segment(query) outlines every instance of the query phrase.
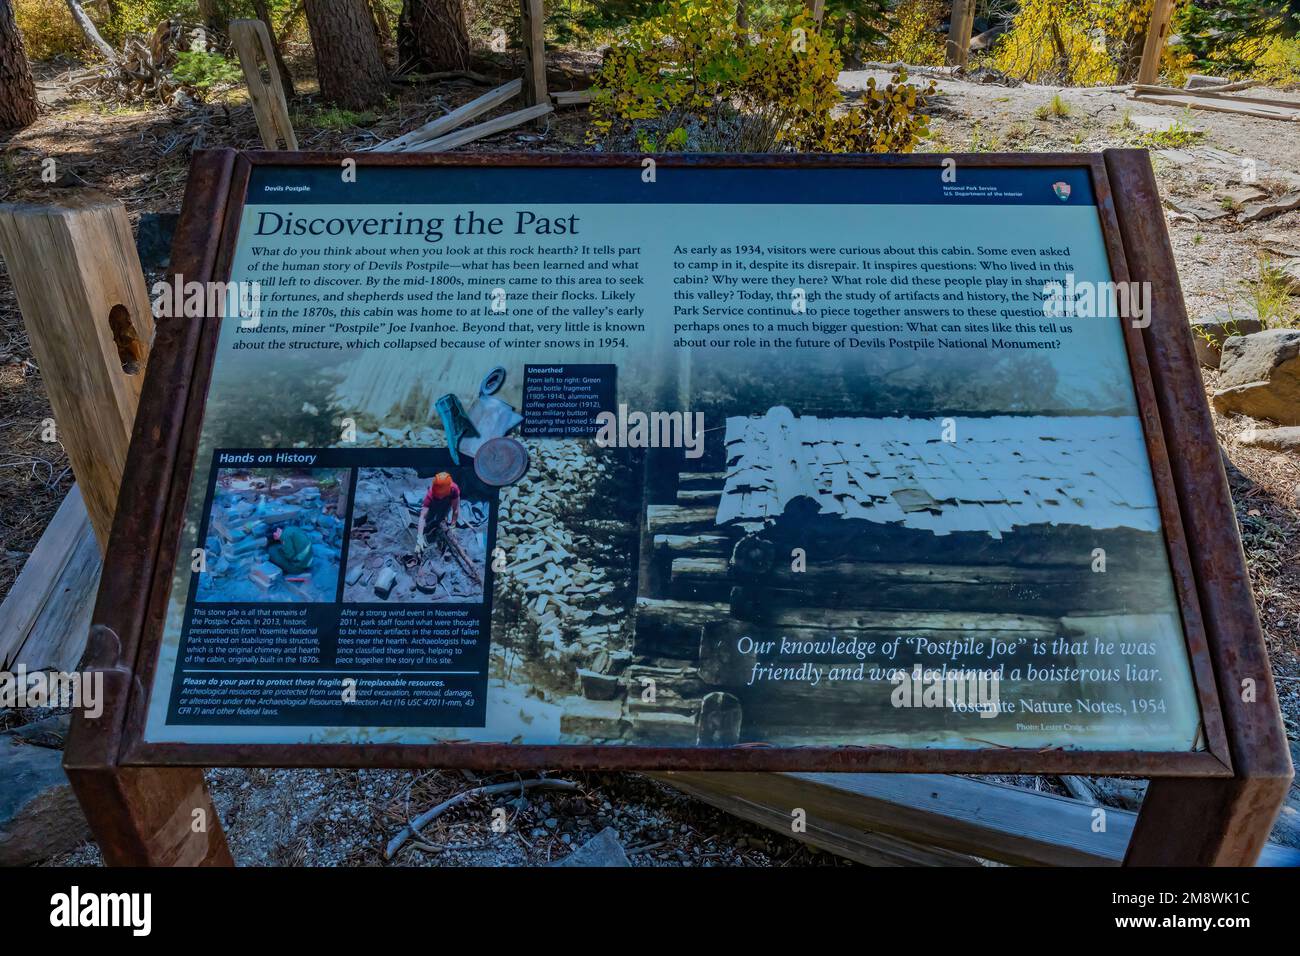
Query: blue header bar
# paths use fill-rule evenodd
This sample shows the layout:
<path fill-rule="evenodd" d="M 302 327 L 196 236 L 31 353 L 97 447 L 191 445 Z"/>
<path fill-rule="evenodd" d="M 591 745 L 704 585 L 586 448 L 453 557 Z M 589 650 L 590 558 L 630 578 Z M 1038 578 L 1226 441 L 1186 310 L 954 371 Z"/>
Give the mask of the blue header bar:
<path fill-rule="evenodd" d="M 691 167 L 659 165 L 654 183 L 643 182 L 640 163 L 623 167 L 479 166 L 357 166 L 355 182 L 344 182 L 340 166 L 254 166 L 246 198 L 249 205 L 378 204 L 402 205 L 487 203 L 624 204 L 838 204 L 842 205 L 913 204 L 1095 206 L 1096 200 L 1087 166 L 955 166 L 945 183 L 942 158 L 936 155 L 933 167 Z"/>

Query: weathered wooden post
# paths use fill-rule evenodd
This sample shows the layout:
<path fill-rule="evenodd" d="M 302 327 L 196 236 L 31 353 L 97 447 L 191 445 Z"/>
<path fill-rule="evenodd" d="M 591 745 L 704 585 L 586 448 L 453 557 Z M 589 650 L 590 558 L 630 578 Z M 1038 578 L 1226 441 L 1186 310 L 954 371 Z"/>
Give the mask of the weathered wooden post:
<path fill-rule="evenodd" d="M 1161 60 L 1171 21 L 1174 7 L 1174 0 L 1154 0 L 1151 16 L 1147 29 L 1141 62 L 1138 74 L 1137 82 L 1141 84 L 1155 84 L 1159 75 Z"/>
<path fill-rule="evenodd" d="M 950 20 L 950 28 L 945 61 L 947 65 L 964 67 L 967 65 L 972 34 L 975 9 L 974 0 L 954 0 Z"/>
<path fill-rule="evenodd" d="M 275 48 L 266 25 L 259 19 L 239 19 L 230 21 L 230 38 L 237 52 L 264 147 L 269 150 L 278 150 L 282 139 L 286 150 L 297 151 L 299 147 L 289 116 L 284 88 L 277 63 Z M 266 65 L 269 82 L 263 79 L 261 68 L 262 60 Z"/>
<path fill-rule="evenodd" d="M 523 42 L 524 59 L 523 94 L 525 105 L 530 107 L 550 103 L 547 85 L 544 35 L 545 19 L 543 0 L 520 0 L 522 19 L 521 31 Z"/>
<path fill-rule="evenodd" d="M 11 204 L 0 207 L 0 248 L 16 290 L 27 330 L 53 408 L 57 433 L 68 453 L 102 552 L 108 544 L 155 329 L 154 319 L 126 212 L 117 200 L 86 190 L 57 205 Z M 69 744 L 64 765 L 107 863 L 119 865 L 231 863 L 224 835 L 200 770 L 193 768 L 123 768 L 104 761 L 117 745 L 99 734 L 110 722 L 86 721 L 92 730 Z M 125 697 L 125 687 L 112 686 L 130 678 L 114 653 L 126 651 L 101 627 L 99 639 L 91 639 L 81 668 L 104 673 L 106 689 Z M 129 603 L 140 595 L 115 593 L 109 599 Z"/>
<path fill-rule="evenodd" d="M 126 212 L 117 200 L 86 190 L 57 205 L 11 204 L 0 206 L 0 251 L 11 275 L 34 354 L 39 363 L 53 412 L 57 436 L 67 452 L 102 552 L 106 550 L 150 347 L 154 337 L 154 319 Z"/>

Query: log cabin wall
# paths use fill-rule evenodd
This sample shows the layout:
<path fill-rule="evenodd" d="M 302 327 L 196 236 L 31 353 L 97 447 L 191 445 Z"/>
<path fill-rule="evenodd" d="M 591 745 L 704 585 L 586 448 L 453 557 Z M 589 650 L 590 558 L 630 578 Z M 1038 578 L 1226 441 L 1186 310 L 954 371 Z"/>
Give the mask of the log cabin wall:
<path fill-rule="evenodd" d="M 633 646 L 639 662 L 631 673 L 653 679 L 667 703 L 638 704 L 629 691 L 632 726 L 660 711 L 695 718 L 699 742 L 837 743 L 847 735 L 909 730 L 917 716 L 886 706 L 865 706 L 861 684 L 848 681 L 816 687 L 793 682 L 749 684 L 756 657 L 737 652 L 737 639 L 793 640 L 992 637 L 1000 640 L 1159 641 L 1166 663 L 1181 653 L 1182 636 L 1153 491 L 1128 479 L 1136 465 L 1113 447 L 1136 423 L 1111 416 L 1004 416 L 951 420 L 962 442 L 942 441 L 943 420 L 796 417 L 779 407 L 764 416 L 727 419 L 724 467 L 707 458 L 692 464 L 677 456 L 676 485 L 647 492 L 642 575 Z M 1033 695 L 1069 699 L 1070 686 L 1037 684 Z M 944 711 L 929 720 L 938 726 L 958 726 L 959 716 Z M 1097 548 L 1104 549 L 1110 574 L 1093 571 Z M 1003 693 L 1013 697 L 1030 689 L 1004 681 Z M 963 658 L 952 666 L 979 668 L 989 662 Z M 807 560 L 803 571 L 792 567 L 796 547 Z M 811 657 L 831 667 L 843 657 Z M 720 738 L 734 726 L 735 740 Z M 997 716 L 988 725 L 1015 721 Z M 1074 663 L 1066 653 L 1053 662 Z"/>

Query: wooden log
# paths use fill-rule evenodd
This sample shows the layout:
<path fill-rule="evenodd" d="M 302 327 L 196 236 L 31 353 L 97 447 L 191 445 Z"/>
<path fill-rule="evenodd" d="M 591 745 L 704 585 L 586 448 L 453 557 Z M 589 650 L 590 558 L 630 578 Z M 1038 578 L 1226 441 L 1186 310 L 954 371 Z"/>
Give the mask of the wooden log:
<path fill-rule="evenodd" d="M 264 149 L 298 151 L 298 143 L 289 115 L 284 88 L 277 62 L 275 49 L 267 26 L 259 19 L 237 19 L 230 22 L 230 37 L 238 55 Z M 268 78 L 263 79 L 262 68 L 264 62 Z"/>
<path fill-rule="evenodd" d="M 1173 593 L 1151 588 L 1149 579 L 1115 574 L 1094 574 L 1087 568 L 893 564 L 843 561 L 809 565 L 804 572 L 795 572 L 786 564 L 777 562 L 769 574 L 753 581 L 761 607 L 797 606 L 804 607 L 855 606 L 1049 614 L 1121 611 L 1138 606 L 1149 612 L 1173 608 Z M 724 558 L 687 556 L 673 559 L 671 572 L 674 596 L 683 600 L 731 600 L 731 589 L 739 581 Z"/>
<path fill-rule="evenodd" d="M 1142 56 L 1137 79 L 1138 83 L 1149 84 L 1154 83 L 1159 76 L 1161 61 L 1169 30 L 1175 4 L 1174 0 L 1154 0 L 1145 38 Z"/>
<path fill-rule="evenodd" d="M 725 485 L 726 475 L 722 472 L 681 472 L 678 477 L 678 489 L 698 489 L 702 488 L 713 489 L 720 489 Z"/>
<path fill-rule="evenodd" d="M 568 105 L 586 105 L 592 101 L 594 94 L 592 90 L 565 91 L 557 92 L 549 94 L 555 106 Z"/>
<path fill-rule="evenodd" d="M 519 0 L 522 18 L 521 29 L 524 56 L 523 95 L 525 105 L 534 107 L 544 104 L 550 106 L 551 102 L 547 88 L 545 43 L 544 39 L 545 19 L 543 0 Z"/>
<path fill-rule="evenodd" d="M 412 147 L 403 151 L 412 152 L 441 152 L 514 127 L 552 112 L 553 108 L 548 101 L 539 105 L 520 110 Z"/>
<path fill-rule="evenodd" d="M 481 95 L 447 114 L 392 140 L 384 142 L 372 149 L 377 152 L 391 152 L 412 151 L 422 144 L 446 134 L 474 118 L 506 102 L 521 92 L 523 80 L 515 79 Z"/>
<path fill-rule="evenodd" d="M 721 556 L 729 556 L 733 546 L 732 538 L 716 535 L 672 535 L 660 534 L 653 537 L 654 548 L 657 552 L 673 555 L 683 554 Z"/>
<path fill-rule="evenodd" d="M 60 205 L 9 204 L 0 207 L 0 253 L 4 257 L 54 414 L 59 439 L 67 451 L 102 552 L 106 548 L 154 330 L 154 319 L 126 212 L 120 202 L 89 190 L 67 196 Z"/>
<path fill-rule="evenodd" d="M 950 27 L 945 56 L 945 65 L 966 67 L 968 61 L 975 11 L 975 0 L 954 0 L 950 18 Z"/>
<path fill-rule="evenodd" d="M 102 563 L 94 533 L 78 486 L 73 486 L 50 522 L 0 607 L 0 669 L 11 670 L 20 662 L 30 670 L 44 669 L 69 670 L 75 667 L 82 654 L 89 630 Z"/>
<path fill-rule="evenodd" d="M 677 496 L 678 503 L 688 507 L 711 506 L 716 507 L 720 503 L 722 493 L 720 489 L 679 489 Z"/>
<path fill-rule="evenodd" d="M 1120 866 L 1136 821 L 1136 814 L 1109 807 L 1105 831 L 1093 828 L 1093 806 L 1077 800 L 968 777 L 910 774 L 791 773 L 787 774 L 674 772 L 648 775 L 719 808 L 789 835 L 792 809 L 798 807 L 808 813 L 808 832 L 794 837 L 862 862 L 881 861 L 881 865 L 954 865 L 944 854 L 965 854 L 1013 865 L 1046 866 Z M 1264 867 L 1300 864 L 1300 851 L 1269 843 L 1258 863 Z"/>
<path fill-rule="evenodd" d="M 1219 112 L 1282 121 L 1300 121 L 1300 110 L 1283 107 L 1272 109 L 1256 104 L 1234 104 L 1229 97 L 1212 98 L 1184 93 L 1177 95 L 1159 95 L 1147 93 L 1137 93 L 1132 97 L 1133 101 L 1215 112 Z"/>
<path fill-rule="evenodd" d="M 116 52 L 103 38 L 90 18 L 84 10 L 79 0 L 65 0 L 72 18 L 82 32 L 86 39 L 111 66 L 116 67 L 120 61 Z"/>
<path fill-rule="evenodd" d="M 717 530 L 716 520 L 716 508 L 700 507 L 687 508 L 676 505 L 648 505 L 646 509 L 646 518 L 648 530 L 653 534 L 686 534 Z"/>
<path fill-rule="evenodd" d="M 728 619 L 730 615 L 727 605 L 686 602 L 639 597 L 637 601 L 636 624 L 633 648 L 635 654 L 693 660 L 698 656 L 703 625 Z"/>
<path fill-rule="evenodd" d="M 1134 84 L 1133 89 L 1139 94 L 1166 95 L 1176 97 L 1217 100 L 1229 103 L 1242 103 L 1282 109 L 1300 109 L 1300 100 L 1292 99 L 1243 96 L 1214 89 L 1202 89 L 1190 90 L 1154 85 Z"/>

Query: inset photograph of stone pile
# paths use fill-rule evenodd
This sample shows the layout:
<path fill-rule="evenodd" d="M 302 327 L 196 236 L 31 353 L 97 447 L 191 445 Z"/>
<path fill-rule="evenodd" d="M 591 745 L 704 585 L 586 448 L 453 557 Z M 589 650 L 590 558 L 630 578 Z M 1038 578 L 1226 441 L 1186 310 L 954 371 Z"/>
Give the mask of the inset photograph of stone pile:
<path fill-rule="evenodd" d="M 200 574 L 195 601 L 213 603 L 334 602 L 337 590 L 350 469 L 315 469 L 219 469 L 205 540 L 205 571 Z"/>
<path fill-rule="evenodd" d="M 460 467 L 426 473 L 413 467 L 360 468 L 359 472 L 344 590 L 344 602 L 474 603 L 483 601 L 491 504 L 485 500 L 469 500 L 465 495 L 473 483 L 472 470 Z"/>

